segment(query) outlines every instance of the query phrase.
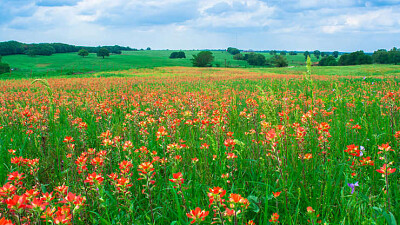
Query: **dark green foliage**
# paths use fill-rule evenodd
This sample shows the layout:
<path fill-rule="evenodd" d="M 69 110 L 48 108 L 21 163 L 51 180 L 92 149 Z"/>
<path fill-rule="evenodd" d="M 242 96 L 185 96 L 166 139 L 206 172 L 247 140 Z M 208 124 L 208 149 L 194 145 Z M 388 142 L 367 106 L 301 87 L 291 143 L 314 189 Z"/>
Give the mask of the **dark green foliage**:
<path fill-rule="evenodd" d="M 181 58 L 186 58 L 186 56 L 184 52 L 182 51 L 178 51 L 180 52 L 172 52 L 169 57 L 170 59 Z"/>
<path fill-rule="evenodd" d="M 335 57 L 333 56 L 326 56 L 322 58 L 319 62 L 319 66 L 337 66 L 338 64 L 338 62 L 337 62 Z"/>
<path fill-rule="evenodd" d="M 151 48 L 149 47 L 147 47 L 146 50 L 151 50 Z"/>
<path fill-rule="evenodd" d="M 285 56 L 286 55 L 286 51 L 282 51 L 281 50 L 280 55 Z"/>
<path fill-rule="evenodd" d="M 239 54 L 240 52 L 240 50 L 236 48 L 230 47 L 228 47 L 227 50 L 227 52 L 233 55 Z"/>
<path fill-rule="evenodd" d="M 233 56 L 234 61 L 235 60 L 244 60 L 244 56 L 240 53 L 236 54 Z"/>
<path fill-rule="evenodd" d="M 331 54 L 328 52 L 321 52 L 321 57 L 329 56 Z"/>
<path fill-rule="evenodd" d="M 277 51 L 276 50 L 272 50 L 268 52 L 271 54 L 269 55 L 276 55 L 277 53 Z"/>
<path fill-rule="evenodd" d="M 310 54 L 309 51 L 305 51 L 304 54 L 306 61 L 307 59 L 307 57 L 311 55 Z"/>
<path fill-rule="evenodd" d="M 396 65 L 399 63 L 400 63 L 400 50 L 394 47 L 394 48 L 389 51 L 389 58 L 390 62 Z"/>
<path fill-rule="evenodd" d="M 374 63 L 383 64 L 396 64 L 400 62 L 400 51 L 396 48 L 394 48 L 389 51 L 384 50 L 386 49 L 381 49 L 374 52 L 372 56 Z"/>
<path fill-rule="evenodd" d="M 122 51 L 120 50 L 115 50 L 110 53 L 114 54 L 118 54 L 118 55 L 122 54 Z"/>
<path fill-rule="evenodd" d="M 53 44 L 48 44 L 50 45 L 55 49 L 55 53 L 65 53 L 74 52 L 78 51 L 78 47 L 73 45 L 71 45 L 60 43 L 51 43 Z"/>
<path fill-rule="evenodd" d="M 95 47 L 86 47 L 70 45 L 61 43 L 37 44 L 26 44 L 15 41 L 9 41 L 7 42 L 0 42 L 0 55 L 8 55 L 23 54 L 27 54 L 32 56 L 37 55 L 48 55 L 48 48 L 49 46 L 53 48 L 55 53 L 64 53 L 77 52 L 82 49 L 86 49 L 90 53 L 97 53 L 101 46 Z M 129 47 L 124 47 L 115 45 L 113 46 L 102 46 L 107 49 L 111 52 L 115 54 L 120 54 L 124 51 L 132 51 L 136 50 Z M 43 48 L 47 49 L 44 54 Z M 49 51 L 52 52 L 53 50 Z"/>
<path fill-rule="evenodd" d="M 315 50 L 313 53 L 316 58 L 319 59 L 319 58 L 321 54 L 322 53 L 318 50 Z"/>
<path fill-rule="evenodd" d="M 8 73 L 10 72 L 10 68 L 9 64 L 3 63 L 0 62 L 0 74 L 4 73 Z"/>
<path fill-rule="evenodd" d="M 106 48 L 100 48 L 97 53 L 98 58 L 99 57 L 103 57 L 104 60 L 105 56 L 109 56 L 110 53 L 108 49 Z"/>
<path fill-rule="evenodd" d="M 332 56 L 335 56 L 333 57 L 338 58 L 339 54 L 339 52 L 338 51 L 334 51 L 332 54 Z"/>
<path fill-rule="evenodd" d="M 374 63 L 383 64 L 388 64 L 390 63 L 389 58 L 389 54 L 386 49 L 380 49 L 376 51 L 375 51 L 372 56 L 373 61 Z"/>
<path fill-rule="evenodd" d="M 85 49 L 81 49 L 80 51 L 79 49 L 78 55 L 84 57 L 89 55 L 89 52 Z"/>
<path fill-rule="evenodd" d="M 288 66 L 288 62 L 285 56 L 281 55 L 275 55 L 272 60 L 272 65 L 274 65 L 276 67 L 286 67 Z"/>
<path fill-rule="evenodd" d="M 297 52 L 293 51 L 291 51 L 290 50 L 289 55 L 297 55 Z"/>
<path fill-rule="evenodd" d="M 10 66 L 8 64 L 4 63 L 1 62 L 2 58 L 1 54 L 0 57 L 0 74 L 4 73 L 8 73 L 10 70 Z"/>
<path fill-rule="evenodd" d="M 373 61 L 371 56 L 367 55 L 362 51 L 357 51 L 349 54 L 345 54 L 340 57 L 338 65 L 359 65 L 368 64 L 372 64 Z"/>
<path fill-rule="evenodd" d="M 245 54 L 245 59 L 246 59 L 249 65 L 258 66 L 262 66 L 266 65 L 266 59 L 264 55 L 255 53 Z"/>
<path fill-rule="evenodd" d="M 49 44 L 34 44 L 33 46 L 32 44 L 26 52 L 27 55 L 32 56 L 41 55 L 45 56 L 49 56 L 55 53 L 56 53 L 56 51 L 54 47 Z"/>
<path fill-rule="evenodd" d="M 4 55 L 3 56 L 7 55 L 24 54 L 24 53 L 28 48 L 29 47 L 25 44 L 14 41 L 9 41 L 5 42 L 0 42 L 0 55 Z"/>
<path fill-rule="evenodd" d="M 193 60 L 192 58 L 193 66 L 198 67 L 211 67 L 211 64 L 214 59 L 212 52 L 208 51 L 202 51 L 196 55 L 193 55 Z"/>

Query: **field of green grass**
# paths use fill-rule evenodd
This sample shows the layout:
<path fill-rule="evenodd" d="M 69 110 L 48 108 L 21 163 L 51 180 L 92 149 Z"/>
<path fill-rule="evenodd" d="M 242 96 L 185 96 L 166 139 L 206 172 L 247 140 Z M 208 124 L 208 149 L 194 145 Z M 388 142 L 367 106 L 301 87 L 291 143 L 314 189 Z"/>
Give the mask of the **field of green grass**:
<path fill-rule="evenodd" d="M 127 51 L 120 55 L 112 55 L 103 59 L 96 56 L 96 54 L 91 54 L 87 57 L 83 58 L 74 53 L 56 54 L 49 56 L 40 56 L 32 57 L 25 55 L 13 55 L 3 57 L 3 62 L 8 63 L 14 70 L 7 77 L 12 78 L 20 78 L 67 75 L 104 71 L 123 70 L 135 68 L 147 68 L 162 67 L 179 66 L 192 67 L 191 59 L 193 55 L 201 51 L 185 51 L 187 59 L 169 59 L 169 55 L 175 50 L 153 50 L 151 51 Z M 213 67 L 225 67 L 225 59 L 227 67 L 251 67 L 244 61 L 233 60 L 233 56 L 225 51 L 213 51 L 214 58 Z M 288 56 L 289 66 L 297 66 L 304 63 L 304 55 Z M 272 57 L 268 53 L 263 53 L 268 58 Z M 313 57 L 312 61 L 317 61 Z M 1 76 L 6 77 L 6 75 Z"/>

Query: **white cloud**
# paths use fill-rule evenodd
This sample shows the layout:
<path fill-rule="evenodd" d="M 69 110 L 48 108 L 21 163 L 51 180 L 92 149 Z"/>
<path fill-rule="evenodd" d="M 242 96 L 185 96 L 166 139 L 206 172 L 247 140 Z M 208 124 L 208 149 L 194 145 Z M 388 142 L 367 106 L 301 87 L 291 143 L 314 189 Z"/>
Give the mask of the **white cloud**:
<path fill-rule="evenodd" d="M 398 43 L 394 34 L 400 34 L 400 0 L 260 0 L 97 0 L 76 0 L 72 3 L 66 0 L 0 0 L 0 37 L 0 41 L 12 39 L 28 42 L 63 42 L 82 45 L 125 44 L 134 47 L 171 48 L 181 49 L 188 48 L 221 48 L 238 43 L 238 48 L 267 49 L 308 49 L 335 50 L 340 48 L 359 49 L 361 43 L 366 48 L 376 49 L 376 46 L 389 48 Z M 7 1 L 7 5 L 1 2 Z M 359 38 L 365 38 L 364 42 Z"/>

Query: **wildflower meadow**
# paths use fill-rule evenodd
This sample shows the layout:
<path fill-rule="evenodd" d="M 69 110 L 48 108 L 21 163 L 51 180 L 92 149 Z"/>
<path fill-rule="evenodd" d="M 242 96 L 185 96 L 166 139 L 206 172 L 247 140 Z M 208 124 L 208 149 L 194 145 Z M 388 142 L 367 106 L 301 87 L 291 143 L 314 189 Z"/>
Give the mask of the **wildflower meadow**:
<path fill-rule="evenodd" d="M 296 75 L 249 72 L 236 73 L 234 69 L 175 69 L 171 72 L 149 69 L 145 75 L 135 75 L 136 71 L 120 71 L 114 74 L 99 74 L 94 77 L 3 80 L 0 85 L 0 224 L 176 224 L 211 224 L 234 225 L 290 224 L 396 224 L 400 217 L 400 178 L 399 174 L 400 126 L 400 84 L 397 78 L 351 76 L 313 75 L 311 71 Z"/>

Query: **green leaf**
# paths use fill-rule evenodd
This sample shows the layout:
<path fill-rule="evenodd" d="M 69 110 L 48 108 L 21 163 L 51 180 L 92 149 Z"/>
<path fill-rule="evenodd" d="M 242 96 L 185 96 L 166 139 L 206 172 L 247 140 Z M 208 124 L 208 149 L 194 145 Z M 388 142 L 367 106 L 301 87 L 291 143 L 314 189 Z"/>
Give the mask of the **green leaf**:
<path fill-rule="evenodd" d="M 387 213 L 388 212 L 383 212 L 383 216 L 384 216 L 388 224 L 389 225 L 397 225 L 397 224 L 396 220 L 394 216 L 391 212 Z"/>

